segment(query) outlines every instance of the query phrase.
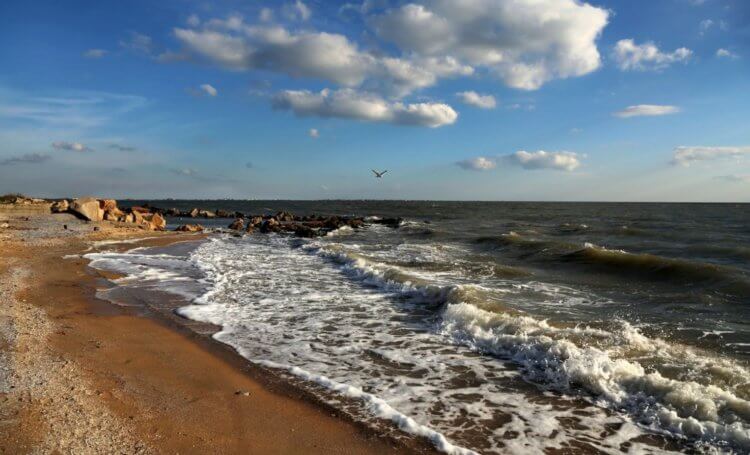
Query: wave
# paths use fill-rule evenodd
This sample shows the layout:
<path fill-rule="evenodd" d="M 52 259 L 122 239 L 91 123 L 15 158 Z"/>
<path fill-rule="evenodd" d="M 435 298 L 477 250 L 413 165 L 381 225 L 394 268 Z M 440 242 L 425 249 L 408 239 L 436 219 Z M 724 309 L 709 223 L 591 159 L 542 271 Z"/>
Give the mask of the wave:
<path fill-rule="evenodd" d="M 588 243 L 582 245 L 573 243 L 529 238 L 513 231 L 502 235 L 475 239 L 475 243 L 507 250 L 521 259 L 528 259 L 557 264 L 572 264 L 588 268 L 600 272 L 623 275 L 634 275 L 646 280 L 670 282 L 682 285 L 691 285 L 695 284 L 716 286 L 722 291 L 742 296 L 750 296 L 750 282 L 743 271 L 734 267 L 684 259 L 673 258 L 646 253 L 633 253 L 622 250 L 610 249 Z"/>
<path fill-rule="evenodd" d="M 391 291 L 399 291 L 439 306 L 441 319 L 440 330 L 456 343 L 466 345 L 480 352 L 510 360 L 518 365 L 527 380 L 543 388 L 570 394 L 585 392 L 610 409 L 626 413 L 642 424 L 653 430 L 718 445 L 750 450 L 750 403 L 741 391 L 746 386 L 750 371 L 728 359 L 719 359 L 690 347 L 646 337 L 626 322 L 620 322 L 608 330 L 589 327 L 562 327 L 486 303 L 487 298 L 481 286 L 469 285 L 437 286 L 381 264 L 369 262 L 359 256 L 322 248 L 311 248 L 315 253 L 335 261 L 352 277 Z M 669 373 L 647 368 L 642 363 L 650 357 L 650 363 L 657 365 L 678 365 L 693 371 L 683 377 L 669 377 Z M 629 253 L 608 251 L 603 254 L 608 258 Z M 598 247 L 587 246 L 594 254 L 600 254 Z M 704 380 L 689 379 L 697 375 Z M 636 265 L 644 259 L 635 258 Z"/>

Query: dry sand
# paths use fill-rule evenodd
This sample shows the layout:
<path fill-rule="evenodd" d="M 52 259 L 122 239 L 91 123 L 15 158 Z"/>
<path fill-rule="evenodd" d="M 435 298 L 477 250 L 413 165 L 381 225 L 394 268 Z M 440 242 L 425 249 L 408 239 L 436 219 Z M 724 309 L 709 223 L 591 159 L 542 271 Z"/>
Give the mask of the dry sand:
<path fill-rule="evenodd" d="M 89 248 L 93 240 L 152 236 L 148 243 L 182 240 L 193 234 L 149 233 L 132 228 L 114 227 L 108 223 L 86 224 L 67 215 L 50 215 L 44 210 L 0 210 L 0 227 L 6 221 L 10 227 L 0 228 L 0 453 L 260 453 L 264 454 L 283 453 L 428 453 L 433 451 L 427 442 L 408 438 L 397 441 L 344 418 L 299 390 L 249 365 L 228 349 L 147 315 L 138 314 L 95 299 L 96 288 L 105 278 L 87 267 L 86 259 L 62 257 L 79 254 Z"/>

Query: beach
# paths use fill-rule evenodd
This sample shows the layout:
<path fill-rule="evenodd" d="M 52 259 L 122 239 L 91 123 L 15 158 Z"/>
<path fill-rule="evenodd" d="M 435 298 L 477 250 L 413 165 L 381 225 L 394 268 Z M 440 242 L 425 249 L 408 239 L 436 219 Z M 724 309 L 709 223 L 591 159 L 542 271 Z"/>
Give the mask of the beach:
<path fill-rule="evenodd" d="M 116 220 L 85 223 L 67 213 L 50 214 L 48 206 L 17 207 L 0 215 L 3 263 L 2 385 L 4 452 L 245 453 L 446 453 L 450 454 L 563 453 L 745 453 L 750 447 L 748 390 L 750 331 L 745 324 L 750 283 L 746 259 L 746 212 L 738 209 L 728 218 L 726 205 L 334 201 L 121 201 L 98 200 L 92 215 Z"/>
<path fill-rule="evenodd" d="M 118 307 L 96 298 L 96 293 L 112 275 L 94 272 L 80 256 L 98 242 L 143 240 L 142 245 L 162 245 L 189 239 L 190 234 L 145 231 L 136 228 L 114 227 L 109 223 L 85 223 L 65 214 L 50 215 L 47 208 L 25 208 L 0 211 L 0 221 L 9 223 L 0 233 L 0 379 L 0 453 L 396 453 L 431 452 L 430 445 L 420 441 L 394 441 L 347 419 L 300 390 L 242 361 L 234 352 L 206 338 L 194 335 L 147 311 Z M 118 249 L 131 248 L 142 243 L 123 243 Z"/>

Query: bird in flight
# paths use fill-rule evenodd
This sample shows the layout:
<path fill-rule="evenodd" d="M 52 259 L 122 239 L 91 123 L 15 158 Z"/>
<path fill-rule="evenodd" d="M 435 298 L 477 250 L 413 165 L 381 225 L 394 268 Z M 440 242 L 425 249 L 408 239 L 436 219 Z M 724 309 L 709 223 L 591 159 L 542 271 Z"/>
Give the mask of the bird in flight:
<path fill-rule="evenodd" d="M 375 174 L 376 178 L 382 178 L 383 175 L 389 171 L 385 170 L 381 172 L 379 172 L 373 169 L 372 172 Z"/>

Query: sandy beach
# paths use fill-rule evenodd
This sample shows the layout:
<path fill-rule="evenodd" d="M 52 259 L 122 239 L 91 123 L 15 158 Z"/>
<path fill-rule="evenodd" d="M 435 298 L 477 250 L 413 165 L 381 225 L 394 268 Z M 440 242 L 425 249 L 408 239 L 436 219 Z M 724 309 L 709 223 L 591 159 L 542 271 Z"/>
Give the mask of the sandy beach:
<path fill-rule="evenodd" d="M 67 214 L 49 214 L 47 207 L 0 210 L 0 223 L 8 223 L 0 232 L 0 423 L 0 453 L 415 453 L 428 453 L 433 450 L 426 442 L 412 439 L 398 440 L 376 433 L 348 419 L 298 389 L 253 366 L 226 347 L 172 324 L 167 318 L 132 309 L 118 307 L 96 298 L 96 290 L 106 285 L 108 277 L 87 267 L 87 261 L 79 256 L 98 241 L 129 240 L 120 248 L 139 246 L 132 239 L 144 238 L 142 244 L 155 245 L 195 238 L 195 234 L 151 232 L 103 223 L 84 223 Z"/>

